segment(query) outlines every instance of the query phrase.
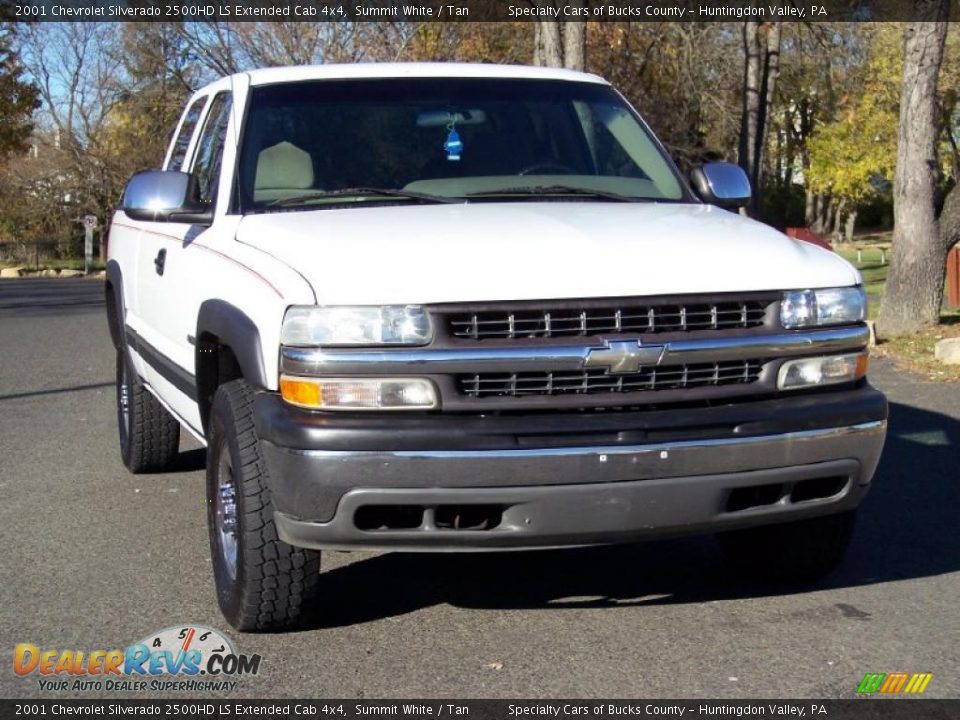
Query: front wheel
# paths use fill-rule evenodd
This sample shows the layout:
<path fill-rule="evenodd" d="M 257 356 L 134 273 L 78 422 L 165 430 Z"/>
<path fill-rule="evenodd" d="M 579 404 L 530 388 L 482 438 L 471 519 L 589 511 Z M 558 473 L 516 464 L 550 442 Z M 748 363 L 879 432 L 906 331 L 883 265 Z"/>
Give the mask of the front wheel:
<path fill-rule="evenodd" d="M 319 583 L 320 553 L 290 546 L 277 537 L 267 476 L 252 413 L 254 392 L 242 379 L 221 385 L 215 395 L 210 417 L 207 474 L 208 519 L 213 566 L 218 600 L 222 613 L 231 625 L 240 631 L 266 631 L 287 629 L 298 623 L 304 611 L 316 597 Z"/>
<path fill-rule="evenodd" d="M 750 576 L 779 583 L 810 583 L 825 577 L 841 563 L 851 539 L 855 524 L 855 510 L 842 513 L 785 523 L 720 533 L 716 537 L 719 545 L 733 565 Z"/>

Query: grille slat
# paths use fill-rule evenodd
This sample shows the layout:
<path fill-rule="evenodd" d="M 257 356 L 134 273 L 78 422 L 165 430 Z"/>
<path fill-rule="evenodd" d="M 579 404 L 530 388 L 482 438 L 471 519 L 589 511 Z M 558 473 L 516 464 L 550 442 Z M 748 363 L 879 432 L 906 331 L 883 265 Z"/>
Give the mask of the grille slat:
<path fill-rule="evenodd" d="M 552 372 L 484 373 L 458 376 L 459 384 L 463 394 L 475 398 L 573 394 L 616 393 L 665 390 L 752 383 L 758 380 L 765 360 L 757 359 L 645 368 L 636 373 L 612 375 L 601 369 L 596 370 Z"/>
<path fill-rule="evenodd" d="M 585 336 L 602 334 L 686 332 L 700 330 L 724 330 L 757 327 L 764 324 L 769 300 L 757 300 L 655 304 L 628 304 L 618 307 L 559 309 L 546 307 L 541 309 L 508 311 L 494 310 L 454 313 L 447 315 L 450 334 L 455 337 L 479 340 L 492 339 L 544 338 L 568 336 Z"/>

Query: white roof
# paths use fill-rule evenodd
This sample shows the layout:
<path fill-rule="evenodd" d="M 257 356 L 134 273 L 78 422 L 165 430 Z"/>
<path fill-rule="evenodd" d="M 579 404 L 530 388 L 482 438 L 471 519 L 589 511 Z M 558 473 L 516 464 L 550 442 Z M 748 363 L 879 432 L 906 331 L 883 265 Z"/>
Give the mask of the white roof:
<path fill-rule="evenodd" d="M 317 79 L 400 78 L 422 77 L 511 78 L 559 80 L 607 84 L 605 80 L 596 75 L 561 69 L 516 65 L 449 63 L 371 63 L 366 63 L 279 67 L 259 69 L 248 72 L 251 85 L 259 85 Z"/>

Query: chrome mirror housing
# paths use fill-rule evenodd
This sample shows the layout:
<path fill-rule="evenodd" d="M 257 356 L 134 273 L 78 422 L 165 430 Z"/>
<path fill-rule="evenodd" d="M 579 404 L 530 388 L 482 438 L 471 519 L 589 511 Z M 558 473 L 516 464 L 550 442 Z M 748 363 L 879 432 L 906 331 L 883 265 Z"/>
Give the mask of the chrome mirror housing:
<path fill-rule="evenodd" d="M 127 184 L 124 191 L 121 205 L 122 209 L 131 219 L 144 221 L 165 222 L 179 222 L 195 224 L 210 224 L 212 220 L 212 208 L 203 206 L 196 200 L 195 179 L 191 174 L 176 171 L 146 171 L 134 175 Z"/>
<path fill-rule="evenodd" d="M 711 162 L 696 168 L 691 172 L 691 179 L 694 189 L 701 198 L 705 202 L 729 209 L 742 207 L 748 204 L 752 196 L 752 192 L 749 179 L 741 167 L 732 163 L 720 162 Z"/>

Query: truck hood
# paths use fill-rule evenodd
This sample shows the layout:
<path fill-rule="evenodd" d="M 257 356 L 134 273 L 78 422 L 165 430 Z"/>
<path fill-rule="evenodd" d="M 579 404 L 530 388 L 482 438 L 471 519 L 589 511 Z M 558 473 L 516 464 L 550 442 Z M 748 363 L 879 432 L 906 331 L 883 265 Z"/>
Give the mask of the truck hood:
<path fill-rule="evenodd" d="M 711 206 L 696 204 L 622 204 L 599 202 L 488 202 L 452 205 L 385 206 L 247 215 L 238 227 L 237 240 L 260 249 L 292 267 L 311 283 L 319 304 L 416 304 L 517 299 L 577 298 L 792 289 L 851 285 L 860 282 L 859 272 L 834 253 L 788 237 L 762 224 Z"/>

